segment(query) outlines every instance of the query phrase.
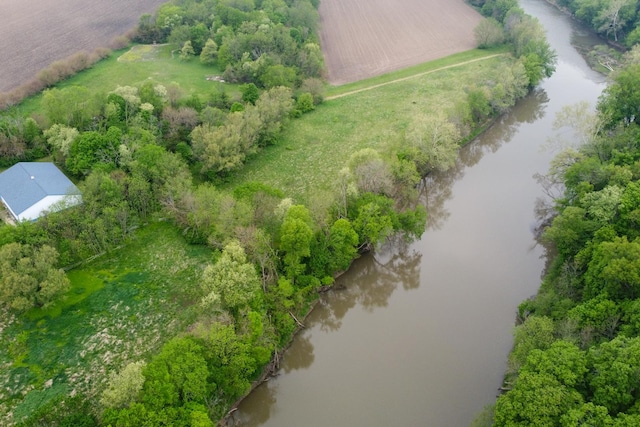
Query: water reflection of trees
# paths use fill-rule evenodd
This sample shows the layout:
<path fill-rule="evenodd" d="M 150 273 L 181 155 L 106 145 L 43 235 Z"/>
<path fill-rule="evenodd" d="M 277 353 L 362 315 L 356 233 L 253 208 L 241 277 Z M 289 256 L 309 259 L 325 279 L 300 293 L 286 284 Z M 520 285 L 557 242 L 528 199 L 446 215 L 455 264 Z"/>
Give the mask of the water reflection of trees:
<path fill-rule="evenodd" d="M 451 198 L 454 183 L 462 178 L 466 169 L 477 164 L 486 153 L 498 151 L 505 143 L 510 143 L 522 123 L 532 123 L 542 118 L 545 113 L 545 106 L 549 99 L 544 90 L 537 89 L 525 98 L 519 101 L 518 105 L 509 112 L 497 119 L 495 123 L 480 136 L 460 150 L 455 166 L 445 172 L 432 173 L 421 182 L 421 197 L 428 213 L 428 220 L 427 229 L 441 229 L 450 214 L 445 206 L 445 202 Z"/>
<path fill-rule="evenodd" d="M 419 285 L 420 262 L 422 254 L 415 250 L 409 250 L 409 246 L 403 241 L 393 241 L 378 250 L 376 254 L 367 254 L 353 264 L 349 271 L 338 280 L 336 290 L 332 290 L 323 301 L 323 314 L 320 329 L 324 331 L 335 331 L 341 327 L 342 320 L 348 310 L 358 305 L 369 311 L 388 306 L 389 299 L 400 283 L 405 290 L 416 289 Z"/>

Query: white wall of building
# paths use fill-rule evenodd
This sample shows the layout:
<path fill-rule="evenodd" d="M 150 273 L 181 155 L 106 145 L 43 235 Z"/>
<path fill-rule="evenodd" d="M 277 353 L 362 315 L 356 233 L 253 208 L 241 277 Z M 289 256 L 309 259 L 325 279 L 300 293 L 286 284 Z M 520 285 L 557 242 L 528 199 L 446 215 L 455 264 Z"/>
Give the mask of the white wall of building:
<path fill-rule="evenodd" d="M 55 211 L 79 204 L 81 201 L 81 196 L 54 195 L 47 196 L 27 209 L 17 215 L 19 220 L 33 220 L 37 218 L 46 210 Z"/>

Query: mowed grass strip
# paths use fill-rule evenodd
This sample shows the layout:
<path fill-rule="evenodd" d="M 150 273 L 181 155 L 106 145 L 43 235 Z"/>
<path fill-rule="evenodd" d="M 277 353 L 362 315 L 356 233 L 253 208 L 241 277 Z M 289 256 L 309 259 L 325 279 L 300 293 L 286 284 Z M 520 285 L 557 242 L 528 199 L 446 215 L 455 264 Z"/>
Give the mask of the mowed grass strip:
<path fill-rule="evenodd" d="M 314 195 L 333 191 L 337 174 L 353 152 L 366 148 L 383 149 L 389 143 L 397 143 L 418 118 L 440 112 L 450 113 L 456 103 L 467 95 L 464 90 L 475 83 L 480 84 L 495 77 L 496 66 L 512 61 L 508 55 L 494 56 L 494 52 L 474 51 L 465 55 L 454 55 L 462 65 L 424 74 L 430 67 L 413 67 L 415 78 L 402 79 L 409 76 L 404 72 L 381 78 L 367 80 L 370 87 L 385 82 L 390 83 L 367 90 L 367 84 L 348 85 L 344 93 L 361 90 L 345 96 L 329 100 L 290 124 L 277 144 L 267 148 L 249 160 L 242 169 L 233 175 L 225 186 L 233 187 L 249 181 L 261 182 L 283 190 L 288 195 L 303 203 L 309 202 Z M 450 58 L 438 62 L 441 68 L 452 64 Z M 483 61 L 467 62 L 482 57 L 490 57 Z M 330 91 L 333 96 L 340 92 Z"/>
<path fill-rule="evenodd" d="M 120 369 L 126 362 L 140 360 L 156 351 L 167 340 L 182 330 L 193 321 L 191 306 L 195 288 L 199 285 L 201 273 L 205 265 L 212 261 L 210 249 L 187 244 L 177 229 L 167 223 L 155 223 L 137 232 L 131 243 L 125 247 L 105 255 L 82 267 L 68 272 L 73 286 L 66 300 L 48 310 L 34 310 L 21 317 L 0 325 L 0 358 L 3 368 L 0 372 L 0 389 L 3 395 L 0 413 L 9 413 L 7 405 L 15 408 L 16 414 L 28 414 L 45 398 L 49 398 L 47 390 L 81 391 L 89 394 L 105 385 L 110 371 Z"/>

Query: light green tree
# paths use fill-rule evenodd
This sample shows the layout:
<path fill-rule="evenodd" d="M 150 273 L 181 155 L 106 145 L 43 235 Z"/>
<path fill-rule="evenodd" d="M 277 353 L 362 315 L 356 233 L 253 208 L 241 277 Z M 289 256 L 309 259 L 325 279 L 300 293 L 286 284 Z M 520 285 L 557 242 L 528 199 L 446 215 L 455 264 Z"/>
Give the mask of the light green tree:
<path fill-rule="evenodd" d="M 10 243 L 0 247 L 0 301 L 9 308 L 19 312 L 25 311 L 35 307 L 47 307 L 56 302 L 70 287 L 70 282 L 63 270 L 56 267 L 58 259 L 58 253 L 53 247 L 47 246 L 36 248 L 18 243 Z"/>
<path fill-rule="evenodd" d="M 293 205 L 287 211 L 283 222 L 280 229 L 280 249 L 284 254 L 283 258 L 288 277 L 292 282 L 298 275 L 303 273 L 306 266 L 303 262 L 303 258 L 310 256 L 310 246 L 313 236 L 312 221 L 309 213 L 306 207 L 302 205 Z"/>
<path fill-rule="evenodd" d="M 217 43 L 212 39 L 208 39 L 205 44 L 200 54 L 200 62 L 206 65 L 213 65 L 217 59 L 218 47 Z"/>
<path fill-rule="evenodd" d="M 129 407 L 129 405 L 136 401 L 143 387 L 144 382 L 143 369 L 146 365 L 144 361 L 130 363 L 120 372 L 111 374 L 108 385 L 101 395 L 100 402 L 103 408 L 110 408 L 119 409 Z"/>
<path fill-rule="evenodd" d="M 234 312 L 246 305 L 255 297 L 260 288 L 260 280 L 253 265 L 247 262 L 244 250 L 237 241 L 230 241 L 225 247 L 220 257 L 216 263 L 205 268 L 202 283 L 205 295 L 202 301 L 205 306 L 212 307 L 218 300 L 223 308 Z"/>
<path fill-rule="evenodd" d="M 187 61 L 191 59 L 195 54 L 195 53 L 194 49 L 190 40 L 186 40 L 188 41 L 185 41 L 180 51 L 180 59 L 184 61 Z"/>

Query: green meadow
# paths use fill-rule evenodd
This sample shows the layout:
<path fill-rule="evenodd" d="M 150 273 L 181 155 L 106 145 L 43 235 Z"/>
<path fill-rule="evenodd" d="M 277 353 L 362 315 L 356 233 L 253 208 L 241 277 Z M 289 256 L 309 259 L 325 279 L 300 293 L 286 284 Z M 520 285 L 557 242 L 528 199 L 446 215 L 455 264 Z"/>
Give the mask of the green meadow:
<path fill-rule="evenodd" d="M 337 174 L 352 153 L 364 148 L 372 148 L 384 151 L 389 144 L 400 143 L 403 135 L 418 118 L 440 112 L 450 113 L 457 102 L 466 96 L 465 89 L 475 82 L 479 83 L 495 78 L 495 69 L 499 64 L 511 61 L 509 56 L 481 50 L 475 50 L 412 68 L 413 73 L 404 70 L 343 87 L 327 89 L 328 99 L 314 110 L 295 120 L 290 124 L 276 144 L 263 150 L 247 162 L 244 167 L 231 176 L 226 186 L 233 187 L 248 181 L 258 181 L 280 189 L 300 202 L 308 202 L 313 195 L 332 190 Z"/>

